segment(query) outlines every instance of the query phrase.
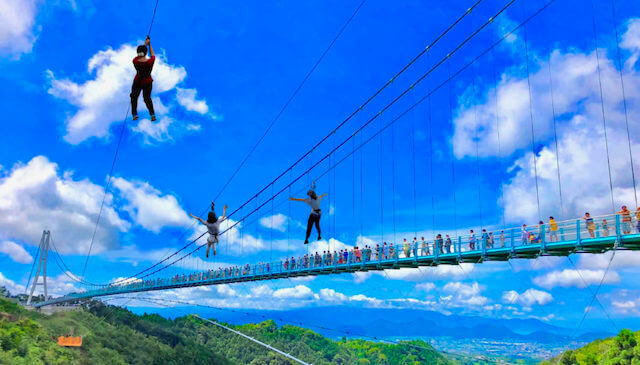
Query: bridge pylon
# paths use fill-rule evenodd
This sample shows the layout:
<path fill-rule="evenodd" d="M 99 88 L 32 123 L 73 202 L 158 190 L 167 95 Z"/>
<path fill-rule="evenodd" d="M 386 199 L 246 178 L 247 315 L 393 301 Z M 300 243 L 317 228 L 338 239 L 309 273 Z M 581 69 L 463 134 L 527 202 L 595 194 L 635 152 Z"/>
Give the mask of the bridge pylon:
<path fill-rule="evenodd" d="M 40 254 L 39 257 L 39 262 L 35 277 L 32 283 L 30 293 L 27 302 L 27 306 L 31 304 L 32 297 L 37 285 L 42 285 L 44 293 L 45 301 L 46 301 L 48 297 L 47 286 L 46 274 L 47 264 L 47 258 L 49 249 L 50 239 L 50 231 L 44 229 L 41 239 L 39 249 Z M 42 283 L 39 283 L 40 274 L 42 271 Z"/>

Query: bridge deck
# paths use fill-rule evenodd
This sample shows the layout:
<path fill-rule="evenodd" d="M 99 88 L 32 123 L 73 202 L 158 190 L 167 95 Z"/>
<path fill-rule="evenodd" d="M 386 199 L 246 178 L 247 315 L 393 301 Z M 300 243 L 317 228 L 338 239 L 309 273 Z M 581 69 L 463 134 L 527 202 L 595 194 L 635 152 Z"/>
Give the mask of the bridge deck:
<path fill-rule="evenodd" d="M 161 278 L 70 294 L 33 305 L 39 307 L 110 295 L 182 288 L 209 285 L 214 285 L 256 281 L 305 276 L 325 275 L 428 266 L 447 264 L 456 265 L 460 263 L 481 263 L 487 261 L 504 261 L 514 258 L 534 259 L 540 256 L 566 256 L 573 253 L 601 253 L 611 250 L 640 250 L 640 233 L 630 233 L 630 223 L 621 222 L 620 216 L 608 216 L 600 219 L 610 219 L 616 229 L 609 236 L 609 228 L 599 223 L 589 226 L 582 220 L 567 221 L 559 223 L 555 241 L 551 242 L 546 238 L 550 231 L 544 226 L 535 229 L 538 235 L 534 243 L 515 238 L 522 233 L 521 228 L 504 230 L 498 242 L 493 243 L 484 236 L 477 240 L 477 249 L 463 247 L 463 242 L 469 242 L 470 237 L 458 237 L 450 246 L 440 247 L 444 241 L 438 242 L 439 246 L 432 248 L 430 254 L 424 254 L 419 244 L 402 257 L 403 246 L 397 244 L 397 249 L 392 257 L 386 258 L 382 251 L 377 254 L 373 253 L 369 259 L 364 254 L 358 263 L 350 256 L 346 263 L 339 263 L 336 259 L 326 265 L 324 257 L 319 264 L 314 264 L 313 259 L 308 264 L 302 265 L 298 264 L 295 268 L 285 268 L 282 261 L 274 263 L 239 268 L 229 271 L 213 270 L 188 276 L 184 275 L 170 278 Z"/>

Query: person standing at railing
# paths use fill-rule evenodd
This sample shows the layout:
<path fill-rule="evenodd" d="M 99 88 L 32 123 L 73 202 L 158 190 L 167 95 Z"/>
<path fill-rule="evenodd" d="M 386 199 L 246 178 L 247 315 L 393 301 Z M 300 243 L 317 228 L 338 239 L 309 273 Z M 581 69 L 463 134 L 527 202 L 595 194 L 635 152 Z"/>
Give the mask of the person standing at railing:
<path fill-rule="evenodd" d="M 390 243 L 389 247 L 389 251 L 390 259 L 395 259 L 396 257 L 396 250 L 393 244 L 394 243 Z"/>
<path fill-rule="evenodd" d="M 640 233 L 640 206 L 638 206 L 636 212 L 636 228 L 638 233 Z"/>
<path fill-rule="evenodd" d="M 501 231 L 499 239 L 500 239 L 501 247 L 504 248 L 505 246 L 505 242 L 506 238 L 504 232 L 505 231 Z"/>
<path fill-rule="evenodd" d="M 471 250 L 475 250 L 476 238 L 473 230 L 470 230 L 469 243 L 469 249 Z"/>
<path fill-rule="evenodd" d="M 409 244 L 406 239 L 407 238 L 404 238 L 403 245 L 403 249 L 405 257 L 410 257 L 410 249 Z"/>
<path fill-rule="evenodd" d="M 382 259 L 385 260 L 389 259 L 389 247 L 386 242 L 383 242 L 382 253 Z"/>
<path fill-rule="evenodd" d="M 487 243 L 488 241 L 488 246 L 489 248 L 493 248 L 494 246 L 494 239 L 493 232 L 490 232 L 488 238 Z"/>
<path fill-rule="evenodd" d="M 426 242 L 424 237 L 421 237 L 421 252 L 422 256 L 426 256 L 430 254 L 429 251 L 427 242 Z"/>
<path fill-rule="evenodd" d="M 444 253 L 443 248 L 443 239 L 441 235 L 442 234 L 438 234 L 436 238 L 436 243 L 439 253 L 442 254 Z"/>
<path fill-rule="evenodd" d="M 538 243 L 542 243 L 542 237 L 544 229 L 544 223 L 541 219 L 538 224 L 538 235 L 536 239 L 537 244 Z"/>
<path fill-rule="evenodd" d="M 584 218 L 587 229 L 591 238 L 595 238 L 595 232 L 596 226 L 593 219 L 590 215 L 590 213 L 586 212 Z"/>
<path fill-rule="evenodd" d="M 631 233 L 631 224 L 632 220 L 630 211 L 628 210 L 626 205 L 623 205 L 618 213 L 618 215 L 620 215 L 622 219 L 622 226 L 623 234 L 627 234 Z"/>
<path fill-rule="evenodd" d="M 553 216 L 549 216 L 549 226 L 548 230 L 549 236 L 549 241 L 551 242 L 558 241 L 557 230 L 558 232 L 558 225 Z"/>
<path fill-rule="evenodd" d="M 603 219 L 602 222 L 602 228 L 604 238 L 609 236 L 609 228 L 608 223 L 606 219 Z"/>
<path fill-rule="evenodd" d="M 447 233 L 446 235 L 446 239 L 444 244 L 446 252 L 447 253 L 451 253 L 451 249 L 452 241 L 449 235 Z"/>
<path fill-rule="evenodd" d="M 490 247 L 490 243 L 488 234 L 486 230 L 487 229 L 482 229 L 482 239 L 486 245 L 487 249 L 488 248 Z"/>
<path fill-rule="evenodd" d="M 522 243 L 523 245 L 527 245 L 529 242 L 529 235 L 526 224 L 523 224 L 521 231 L 521 235 Z"/>

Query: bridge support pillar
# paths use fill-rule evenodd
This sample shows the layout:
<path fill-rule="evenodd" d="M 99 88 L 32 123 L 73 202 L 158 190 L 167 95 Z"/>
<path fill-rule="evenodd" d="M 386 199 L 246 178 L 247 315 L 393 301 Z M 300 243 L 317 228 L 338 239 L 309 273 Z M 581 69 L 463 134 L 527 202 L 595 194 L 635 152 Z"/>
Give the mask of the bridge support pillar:
<path fill-rule="evenodd" d="M 31 304 L 32 297 L 37 285 L 42 285 L 45 299 L 46 301 L 48 297 L 46 275 L 47 261 L 50 239 L 50 231 L 44 230 L 41 239 L 39 249 L 40 254 L 38 266 L 35 277 L 32 284 L 29 296 L 27 301 L 27 305 Z M 40 276 L 42 270 L 42 283 L 38 283 Z"/>

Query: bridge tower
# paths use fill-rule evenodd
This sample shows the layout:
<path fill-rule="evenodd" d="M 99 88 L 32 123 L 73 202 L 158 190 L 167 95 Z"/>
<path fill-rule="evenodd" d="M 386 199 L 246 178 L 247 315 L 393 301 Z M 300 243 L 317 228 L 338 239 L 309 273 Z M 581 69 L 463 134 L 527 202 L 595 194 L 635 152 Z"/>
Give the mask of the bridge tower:
<path fill-rule="evenodd" d="M 43 285 L 43 288 L 45 300 L 47 300 L 48 296 L 47 289 L 46 272 L 47 266 L 47 258 L 49 249 L 50 237 L 50 231 L 44 229 L 41 239 L 39 249 L 40 254 L 39 257 L 39 262 L 35 277 L 32 284 L 29 296 L 27 301 L 27 305 L 30 305 L 32 297 L 37 285 Z M 42 269 L 42 283 L 38 283 L 40 275 Z"/>

